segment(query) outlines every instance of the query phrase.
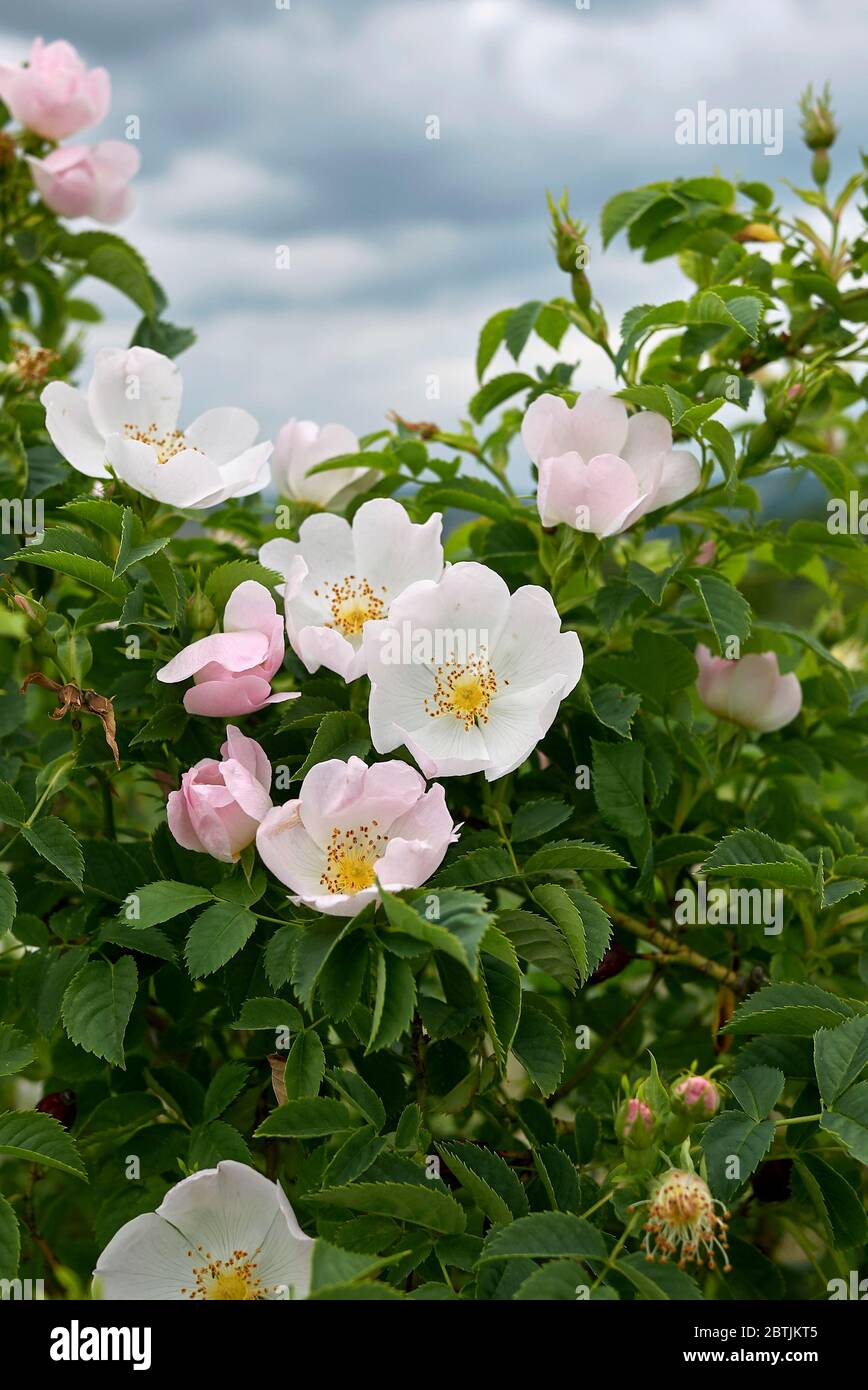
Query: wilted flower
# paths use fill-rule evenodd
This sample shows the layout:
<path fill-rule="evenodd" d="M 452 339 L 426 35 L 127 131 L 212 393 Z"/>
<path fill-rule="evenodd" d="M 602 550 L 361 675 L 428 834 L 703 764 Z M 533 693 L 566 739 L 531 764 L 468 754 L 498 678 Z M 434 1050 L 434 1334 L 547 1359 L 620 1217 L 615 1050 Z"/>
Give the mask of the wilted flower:
<path fill-rule="evenodd" d="M 278 614 L 274 598 L 267 588 L 255 581 L 246 581 L 235 588 L 225 606 L 222 633 L 201 638 L 182 650 L 157 672 L 157 679 L 167 684 L 193 678 L 195 683 L 184 695 L 184 706 L 188 713 L 219 717 L 238 716 L 254 712 L 269 704 L 296 698 L 300 692 L 271 693 L 270 681 L 283 663 L 285 651 L 283 621 Z"/>
<path fill-rule="evenodd" d="M 67 218 L 89 217 L 106 225 L 112 225 L 122 220 L 132 209 L 133 196 L 128 184 L 139 168 L 140 155 L 130 142 L 111 140 L 92 146 L 66 146 L 52 151 L 42 159 L 27 157 L 36 188 L 47 206 L 56 213 Z"/>
<path fill-rule="evenodd" d="M 271 766 L 259 743 L 243 734 L 236 726 L 227 725 L 227 741 L 221 747 L 221 761 L 204 758 L 182 775 L 180 790 L 170 792 L 167 807 L 168 826 L 176 841 L 185 849 L 208 854 L 220 861 L 230 863 L 237 861 L 241 851 L 253 841 L 259 824 L 272 807 L 270 794 Z"/>
<path fill-rule="evenodd" d="M 393 600 L 387 619 L 366 624 L 363 651 L 372 684 L 369 713 L 372 741 L 381 754 L 405 744 L 427 777 L 463 775 L 483 770 L 488 782 L 505 775 L 523 763 L 550 728 L 562 700 L 573 690 L 581 675 L 584 657 L 577 633 L 561 631 L 561 620 L 549 591 L 528 584 L 511 595 L 505 581 L 493 570 L 476 562 L 460 562 L 446 569 L 440 581 L 419 581 Z"/>
<path fill-rule="evenodd" d="M 273 477 L 279 492 L 297 501 L 306 502 L 322 507 L 341 506 L 374 483 L 382 475 L 366 466 L 340 468 L 311 475 L 310 470 L 333 458 L 359 452 L 359 440 L 350 430 L 340 424 L 329 424 L 321 427 L 312 421 L 292 418 L 282 427 L 277 437 L 273 461 Z"/>
<path fill-rule="evenodd" d="M 645 514 L 683 498 L 699 485 L 700 465 L 691 453 L 672 450 L 672 426 L 663 416 L 646 410 L 628 417 L 624 403 L 601 389 L 585 390 L 572 408 L 560 397 L 544 393 L 527 409 L 522 426 L 522 439 L 539 472 L 537 506 L 544 526 L 562 523 L 599 537 L 608 537 L 626 529 Z"/>
<path fill-rule="evenodd" d="M 268 812 L 256 835 L 257 852 L 271 872 L 295 893 L 294 902 L 336 916 L 354 916 L 378 897 L 378 885 L 392 892 L 420 886 L 438 868 L 450 843 L 457 839 L 457 831 L 447 808 L 443 788 L 437 784 L 427 790 L 420 774 L 403 762 L 391 761 L 367 767 L 361 759 L 352 756 L 347 763 L 334 758 L 317 764 L 304 777 L 298 798 Z"/>
<path fill-rule="evenodd" d="M 118 1231 L 101 1254 L 94 1272 L 95 1290 L 104 1300 L 180 1300 L 259 1301 L 306 1297 L 309 1290 L 313 1240 L 303 1233 L 281 1187 L 245 1164 L 225 1159 L 216 1168 L 199 1170 L 171 1188 L 156 1211 L 137 1216 Z"/>
<path fill-rule="evenodd" d="M 311 674 L 324 666 L 351 682 L 366 672 L 362 641 L 367 622 L 387 616 L 391 603 L 412 583 L 422 579 L 437 580 L 443 571 L 442 516 L 436 512 L 423 524 L 413 524 L 403 506 L 393 499 L 374 499 L 362 504 L 351 523 L 328 512 L 311 516 L 301 524 L 298 543 L 282 538 L 267 541 L 258 554 L 261 564 L 285 575 L 284 602 L 287 632 L 290 644 Z"/>
<path fill-rule="evenodd" d="M 635 1208 L 648 1205 L 648 1220 L 644 1227 L 646 1259 L 665 1263 L 673 1256 L 677 1256 L 679 1269 L 691 1261 L 714 1268 L 716 1251 L 723 1257 L 725 1272 L 730 1271 L 727 1252 L 727 1222 L 729 1214 L 720 1200 L 713 1198 L 706 1182 L 695 1172 L 671 1169 L 657 1183 L 650 1201 L 646 1203 L 635 1203 Z"/>
<path fill-rule="evenodd" d="M 178 367 L 170 358 L 145 347 L 103 350 L 97 353 L 93 375 L 86 394 L 61 381 L 50 382 L 40 397 L 46 409 L 46 428 L 59 452 L 80 472 L 100 480 L 110 478 L 109 465 L 120 480 L 145 496 L 176 507 L 204 508 L 261 491 L 269 483 L 271 442 L 253 445 L 259 425 L 245 409 L 222 406 L 205 412 L 183 431 L 177 427 L 183 383 Z"/>
<path fill-rule="evenodd" d="M 33 42 L 27 66 L 0 64 L 0 95 L 16 120 L 29 129 L 48 140 L 59 141 L 102 121 L 108 111 L 110 99 L 110 78 L 105 68 L 87 69 L 75 48 L 64 40 L 47 44 L 37 37 Z"/>
<path fill-rule="evenodd" d="M 706 646 L 699 644 L 695 653 L 699 668 L 697 688 L 701 700 L 713 714 L 762 733 L 778 730 L 797 718 L 802 702 L 801 686 L 795 673 L 781 676 L 776 653 L 748 654 L 735 661 L 713 656 Z"/>

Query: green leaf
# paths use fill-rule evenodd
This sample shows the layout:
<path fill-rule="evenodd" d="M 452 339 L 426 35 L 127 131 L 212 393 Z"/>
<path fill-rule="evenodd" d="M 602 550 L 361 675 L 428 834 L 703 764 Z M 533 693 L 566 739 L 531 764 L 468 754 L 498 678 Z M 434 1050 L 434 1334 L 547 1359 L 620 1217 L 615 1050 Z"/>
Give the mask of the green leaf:
<path fill-rule="evenodd" d="M 305 1201 L 325 1203 L 329 1206 L 390 1218 L 444 1234 L 459 1234 L 465 1230 L 465 1214 L 461 1206 L 450 1196 L 443 1192 L 414 1183 L 388 1182 L 369 1182 L 328 1189 L 322 1192 L 306 1194 Z"/>
<path fill-rule="evenodd" d="M 504 325 L 503 338 L 505 344 L 513 359 L 517 361 L 531 333 L 543 307 L 541 301 L 529 301 L 512 312 Z"/>
<path fill-rule="evenodd" d="M 628 227 L 655 204 L 663 200 L 667 195 L 665 189 L 649 186 L 617 194 L 606 203 L 601 213 L 601 231 L 604 249 L 622 228 Z"/>
<path fill-rule="evenodd" d="M 806 858 L 792 846 L 778 842 L 759 830 L 738 830 L 724 837 L 700 866 L 700 875 L 709 877 L 744 878 L 769 882 L 794 888 L 814 888 L 815 870 Z"/>
<path fill-rule="evenodd" d="M 779 1100 L 785 1086 L 785 1076 L 779 1069 L 770 1067 L 760 1066 L 746 1069 L 730 1079 L 727 1084 L 730 1090 L 743 1110 L 757 1122 L 766 1118 Z"/>
<path fill-rule="evenodd" d="M 494 314 L 484 325 L 480 333 L 476 358 L 476 366 L 477 378 L 481 382 L 486 369 L 496 353 L 503 339 L 505 325 L 515 311 L 511 309 L 504 309 Z"/>
<path fill-rule="evenodd" d="M 506 910 L 499 913 L 497 919 L 498 927 L 514 945 L 518 954 L 533 966 L 551 975 L 562 983 L 572 992 L 575 988 L 577 974 L 573 954 L 558 927 L 552 922 L 538 914 L 522 910 Z"/>
<path fill-rule="evenodd" d="M 715 1195 L 727 1200 L 738 1191 L 766 1154 L 774 1138 L 775 1124 L 770 1120 L 755 1121 L 750 1115 L 741 1112 L 729 1111 L 714 1118 L 704 1130 L 700 1142 L 707 1161 L 710 1186 Z M 738 1161 L 738 1177 L 727 1177 L 728 1168 L 734 1158 Z"/>
<path fill-rule="evenodd" d="M 672 1264 L 649 1263 L 644 1255 L 637 1252 L 620 1258 L 615 1266 L 615 1270 L 627 1278 L 637 1290 L 639 1298 L 651 1301 L 682 1300 L 702 1301 L 703 1296 L 695 1280 L 685 1271 Z"/>
<path fill-rule="evenodd" d="M 13 1075 L 22 1070 L 33 1060 L 34 1054 L 31 1044 L 19 1030 L 5 1023 L 0 1023 L 0 1077 Z"/>
<path fill-rule="evenodd" d="M 557 884 L 540 885 L 534 892 L 534 898 L 556 923 L 561 930 L 570 948 L 582 983 L 586 982 L 590 972 L 589 967 L 587 941 L 584 924 L 581 913 L 565 889 Z"/>
<path fill-rule="evenodd" d="M 11 928 L 17 912 L 17 897 L 15 889 L 11 881 L 6 874 L 0 871 L 0 937 Z"/>
<path fill-rule="evenodd" d="M 409 904 L 382 889 L 380 894 L 390 928 L 426 943 L 431 949 L 443 952 L 457 960 L 475 977 L 477 973 L 479 947 L 493 918 L 486 908 L 485 899 L 473 892 L 451 889 L 438 889 Z"/>
<path fill-rule="evenodd" d="M 483 942 L 480 960 L 480 977 L 478 985 L 481 1008 L 501 1071 L 505 1072 L 509 1053 L 519 1021 L 521 1009 L 522 983 L 515 948 L 509 939 L 493 925 L 487 932 Z"/>
<path fill-rule="evenodd" d="M 541 1212 L 525 1216 L 507 1225 L 495 1227 L 486 1239 L 481 1258 L 482 1262 L 505 1259 L 566 1258 L 601 1261 L 606 1259 L 606 1249 L 601 1232 L 587 1221 L 573 1215 L 561 1212 Z"/>
<path fill-rule="evenodd" d="M 301 780 L 313 766 L 328 759 L 339 758 L 345 761 L 351 756 L 364 757 L 370 749 L 370 739 L 367 722 L 358 715 L 345 711 L 335 711 L 326 714 L 320 723 L 306 759 L 293 775 L 293 780 Z"/>
<path fill-rule="evenodd" d="M 549 1095 L 559 1083 L 563 1070 L 565 1059 L 563 1036 L 560 1028 L 552 1019 L 539 999 L 531 993 L 524 993 L 521 1015 L 512 1050 L 543 1095 Z"/>
<path fill-rule="evenodd" d="M 113 572 L 115 578 L 122 576 L 130 567 L 145 558 L 161 551 L 170 543 L 171 536 L 160 537 L 151 541 L 141 541 L 142 528 L 131 508 L 124 508 L 119 549 Z"/>
<path fill-rule="evenodd" d="M 11 1280 L 16 1276 L 20 1257 L 20 1235 L 16 1215 L 10 1204 L 0 1194 L 0 1280 Z"/>
<path fill-rule="evenodd" d="M 116 234 L 99 231 L 91 231 L 72 234 L 64 230 L 54 244 L 65 258 L 84 262 L 84 273 L 100 279 L 117 289 L 140 308 L 147 317 L 156 316 L 157 308 L 153 284 L 144 261 L 136 249 Z"/>
<path fill-rule="evenodd" d="M 371 1053 L 389 1046 L 399 1038 L 409 1026 L 416 1003 L 416 983 L 412 969 L 406 961 L 389 952 L 381 952 L 377 958 L 373 1015 L 370 1035 L 365 1053 Z"/>
<path fill-rule="evenodd" d="M 304 1027 L 302 1015 L 290 1002 L 278 998 L 254 997 L 245 1001 L 235 1022 L 232 1027 L 239 1030 L 268 1030 L 287 1029 L 291 1032 Z"/>
<path fill-rule="evenodd" d="M 342 1284 L 349 1284 L 377 1271 L 382 1263 L 379 1257 L 361 1254 L 332 1245 L 320 1237 L 315 1243 L 312 1251 L 311 1274 L 311 1288 L 314 1292 L 322 1288 Z"/>
<path fill-rule="evenodd" d="M 40 1112 L 25 1110 L 0 1114 L 0 1154 L 59 1170 L 87 1181 L 87 1173 L 74 1142 L 62 1125 L 52 1117 Z"/>
<path fill-rule="evenodd" d="M 386 1112 L 382 1101 L 370 1085 L 358 1073 L 347 1070 L 334 1068 L 327 1073 L 327 1082 L 366 1117 L 378 1132 L 384 1126 L 386 1119 Z"/>
<path fill-rule="evenodd" d="M 145 885 L 129 896 L 119 916 L 122 921 L 127 922 L 137 929 L 143 929 L 168 921 L 197 906 L 213 900 L 210 890 L 171 880 L 164 880 Z"/>
<path fill-rule="evenodd" d="M 287 1101 L 294 1100 L 317 1095 L 325 1072 L 325 1056 L 322 1043 L 317 1033 L 311 1029 L 296 1036 L 287 1058 L 284 1076 Z"/>
<path fill-rule="evenodd" d="M 545 834 L 570 818 L 572 811 L 565 801 L 555 798 L 543 798 L 522 803 L 516 810 L 510 829 L 510 837 L 514 843 L 533 839 Z"/>
<path fill-rule="evenodd" d="M 252 1069 L 239 1060 L 228 1062 L 221 1066 L 212 1077 L 205 1094 L 202 1117 L 205 1123 L 217 1119 L 234 1100 L 243 1088 Z"/>
<path fill-rule="evenodd" d="M 477 1144 L 464 1141 L 436 1143 L 435 1147 L 451 1171 L 486 1217 L 495 1225 L 507 1224 L 515 1218 L 528 1215 L 528 1203 L 524 1189 L 515 1174 L 498 1154 Z"/>
<path fill-rule="evenodd" d="M 847 1020 L 833 1028 L 825 1028 L 818 1030 L 814 1038 L 814 1053 L 816 1073 L 821 1097 L 826 1106 L 833 1107 L 838 1097 L 859 1079 L 868 1063 L 868 1014 Z"/>
<path fill-rule="evenodd" d="M 606 823 L 629 839 L 639 840 L 647 830 L 647 815 L 645 810 L 643 773 L 644 753 L 641 745 L 632 742 L 602 743 L 592 739 L 593 761 L 592 787 L 599 811 Z"/>
<path fill-rule="evenodd" d="M 25 818 L 26 814 L 24 803 L 17 791 L 7 781 L 0 781 L 0 822 L 16 826 L 21 824 Z"/>
<path fill-rule="evenodd" d="M 124 955 L 114 965 L 104 961 L 91 961 L 76 974 L 67 987 L 63 997 L 62 1010 L 63 1024 L 69 1038 L 85 1050 L 125 1070 L 123 1039 L 137 993 L 138 977 L 133 957 Z"/>
<path fill-rule="evenodd" d="M 251 580 L 262 584 L 271 592 L 278 579 L 277 573 L 250 559 L 237 559 L 209 569 L 204 590 L 207 598 L 211 601 L 218 613 L 222 613 L 231 594 L 241 583 Z"/>
<path fill-rule="evenodd" d="M 21 827 L 20 833 L 36 852 L 49 862 L 78 887 L 82 887 L 84 861 L 81 846 L 75 834 L 65 822 L 52 815 L 41 818 L 32 825 Z"/>
<path fill-rule="evenodd" d="M 195 979 L 212 974 L 240 951 L 254 932 L 257 918 L 245 907 L 227 902 L 219 902 L 202 912 L 190 930 L 185 949 L 185 957 L 190 975 Z"/>
<path fill-rule="evenodd" d="M 628 861 L 619 854 L 606 846 L 584 841 L 557 841 L 533 853 L 524 866 L 525 874 L 546 873 L 558 870 L 576 871 L 593 869 L 629 867 Z"/>
<path fill-rule="evenodd" d="M 220 1119 L 214 1119 L 194 1127 L 190 1135 L 188 1161 L 192 1168 L 214 1168 L 222 1159 L 230 1159 L 241 1163 L 252 1164 L 252 1155 L 241 1133 L 233 1126 Z"/>
<path fill-rule="evenodd" d="M 622 737 L 630 739 L 630 727 L 641 702 L 641 695 L 625 692 L 620 686 L 613 684 L 603 684 L 589 694 L 591 706 L 598 720 L 607 727 L 612 729 Z"/>
<path fill-rule="evenodd" d="M 364 1174 L 379 1157 L 385 1148 L 387 1141 L 385 1137 L 377 1134 L 372 1126 L 364 1126 L 349 1134 L 334 1154 L 329 1163 L 324 1176 L 324 1187 L 338 1187 L 356 1180 Z"/>
<path fill-rule="evenodd" d="M 840 1249 L 859 1249 L 868 1239 L 868 1220 L 863 1201 L 845 1177 L 818 1155 L 801 1150 L 796 1160 L 796 1166 L 802 1177 L 807 1179 L 809 1195 L 813 1198 L 819 1197 L 817 1204 L 828 1224 L 832 1238 Z"/>
<path fill-rule="evenodd" d="M 351 1127 L 347 1108 L 340 1102 L 322 1096 L 290 1100 L 273 1111 L 254 1132 L 254 1138 L 274 1137 L 283 1138 L 307 1138 L 327 1136 Z"/>
<path fill-rule="evenodd" d="M 481 388 L 472 398 L 468 407 L 472 419 L 479 423 L 494 409 L 519 392 L 536 388 L 538 384 L 533 377 L 521 372 L 509 372 L 493 378 Z"/>
<path fill-rule="evenodd" d="M 733 585 L 719 575 L 701 570 L 691 570 L 682 573 L 678 578 L 697 595 L 703 606 L 715 635 L 719 654 L 726 656 L 728 639 L 734 636 L 741 642 L 746 641 L 751 632 L 752 615 L 750 605 Z"/>
<path fill-rule="evenodd" d="M 494 846 L 485 846 L 465 854 L 456 860 L 440 873 L 431 887 L 432 891 L 444 887 L 467 888 L 500 881 L 514 876 L 514 871 L 510 857 L 504 849 Z"/>
<path fill-rule="evenodd" d="M 103 561 L 75 553 L 42 549 L 31 545 L 27 550 L 27 562 L 76 580 L 113 598 L 123 599 L 129 590 L 123 579 L 116 579 L 111 566 Z"/>
<path fill-rule="evenodd" d="M 862 1164 L 868 1164 L 868 1081 L 862 1081 L 852 1086 L 837 1098 L 832 1109 L 824 1111 L 820 1123 L 822 1129 L 835 1135 L 854 1157 Z"/>
<path fill-rule="evenodd" d="M 852 1018 L 860 1006 L 835 996 L 816 985 L 787 983 L 766 985 L 748 997 L 740 1006 L 722 1031 L 735 1034 L 773 1034 L 782 1036 L 807 1037 L 824 1027 L 834 1027 L 846 1018 Z"/>

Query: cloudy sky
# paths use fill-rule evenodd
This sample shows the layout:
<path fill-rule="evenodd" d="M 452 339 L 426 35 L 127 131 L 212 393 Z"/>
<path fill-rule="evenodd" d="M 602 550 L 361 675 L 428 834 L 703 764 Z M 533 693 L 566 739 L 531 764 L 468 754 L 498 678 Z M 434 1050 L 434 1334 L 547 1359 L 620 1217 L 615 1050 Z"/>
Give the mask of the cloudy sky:
<path fill-rule="evenodd" d="M 720 169 L 726 176 L 805 182 L 807 161 L 798 134 L 797 96 L 805 83 L 830 81 L 845 133 L 835 150 L 837 168 L 853 167 L 864 108 L 868 7 L 832 0 L 591 0 L 586 10 L 570 0 L 190 0 L 127 0 L 31 0 L 0 21 L 0 58 L 22 58 L 33 34 L 72 40 L 90 64 L 109 67 L 114 104 L 97 137 L 123 138 L 127 116 L 140 117 L 142 166 L 135 213 L 120 230 L 141 248 L 170 296 L 172 321 L 196 326 L 200 342 L 181 358 L 190 413 L 221 403 L 251 408 L 269 434 L 291 415 L 340 421 L 361 432 L 380 428 L 387 410 L 452 425 L 474 388 L 473 359 L 479 326 L 494 310 L 566 290 L 549 251 L 545 191 L 569 187 L 574 214 L 591 222 L 591 275 L 613 322 L 634 302 L 661 302 L 679 292 L 677 271 L 640 263 L 619 241 L 602 254 L 596 232 L 600 207 L 614 192 L 653 180 Z M 784 108 L 784 152 L 768 158 L 760 146 L 704 149 L 674 143 L 675 112 L 701 100 L 712 106 Z M 108 317 L 93 338 L 96 346 L 126 342 L 134 321 L 124 303 L 108 290 L 99 297 Z M 610 384 L 604 363 L 586 354 L 576 383 Z M 426 380 L 440 377 L 441 401 L 426 400 Z M 290 270 L 276 268 L 276 248 L 289 246 Z M 432 115 L 440 121 L 440 140 L 425 138 Z"/>

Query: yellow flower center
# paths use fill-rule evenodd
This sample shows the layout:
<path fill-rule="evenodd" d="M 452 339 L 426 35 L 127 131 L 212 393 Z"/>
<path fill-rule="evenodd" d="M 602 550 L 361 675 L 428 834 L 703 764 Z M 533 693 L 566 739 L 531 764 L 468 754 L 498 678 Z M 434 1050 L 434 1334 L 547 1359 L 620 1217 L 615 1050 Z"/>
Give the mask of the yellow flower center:
<path fill-rule="evenodd" d="M 425 699 L 425 711 L 432 719 L 444 714 L 453 714 L 468 730 L 476 723 L 488 723 L 488 707 L 498 688 L 495 672 L 490 666 L 483 647 L 478 656 L 473 654 L 465 663 L 452 659 L 434 669 L 434 690 L 432 696 Z"/>
<path fill-rule="evenodd" d="M 364 577 L 358 578 L 353 574 L 337 582 L 327 581 L 322 589 L 314 589 L 315 597 L 324 597 L 331 611 L 331 619 L 325 626 L 336 628 L 347 639 L 360 638 L 365 624 L 368 620 L 383 618 L 386 610 L 385 602 Z M 381 586 L 381 593 L 386 594 L 386 586 Z"/>
<path fill-rule="evenodd" d="M 385 851 L 387 837 L 377 833 L 377 822 L 373 821 L 370 827 L 362 826 L 355 830 L 333 829 L 327 851 L 327 866 L 319 882 L 330 894 L 354 895 L 372 886 L 376 882 L 375 865 Z"/>
<path fill-rule="evenodd" d="M 194 448 L 186 440 L 182 431 L 175 430 L 162 434 L 158 433 L 158 428 L 154 421 L 145 427 L 126 422 L 122 428 L 125 437 L 142 443 L 151 447 L 156 451 L 158 464 L 164 464 L 183 450 Z"/>
<path fill-rule="evenodd" d="M 198 1258 L 203 1262 L 192 1266 L 193 1284 L 181 1288 L 181 1293 L 192 1300 L 253 1301 L 264 1299 L 278 1286 L 264 1286 L 257 1273 L 256 1257 L 260 1252 L 259 1248 L 251 1254 L 244 1250 L 236 1250 L 226 1259 L 215 1257 L 201 1246 L 195 1251 L 187 1250 L 188 1258 Z"/>

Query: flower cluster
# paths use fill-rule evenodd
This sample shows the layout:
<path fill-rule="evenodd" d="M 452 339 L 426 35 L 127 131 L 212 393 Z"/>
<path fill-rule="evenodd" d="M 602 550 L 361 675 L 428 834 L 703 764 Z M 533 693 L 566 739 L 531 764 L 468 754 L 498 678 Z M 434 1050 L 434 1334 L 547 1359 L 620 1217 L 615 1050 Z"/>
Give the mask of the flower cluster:
<path fill-rule="evenodd" d="M 0 95 L 15 119 L 27 130 L 52 146 L 102 122 L 108 113 L 111 93 L 110 77 L 104 68 L 88 69 L 74 47 L 63 40 L 46 44 L 38 37 L 33 43 L 26 66 L 0 64 Z M 121 221 L 133 207 L 129 182 L 139 169 L 139 154 L 128 141 L 108 140 L 92 146 L 76 145 L 45 149 L 41 155 L 26 155 L 36 189 L 49 209 L 66 218 L 88 217 L 108 225 Z"/>

